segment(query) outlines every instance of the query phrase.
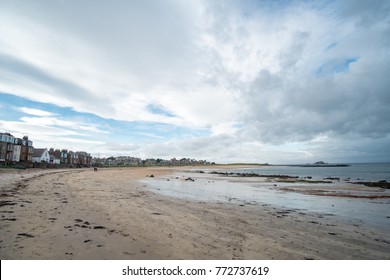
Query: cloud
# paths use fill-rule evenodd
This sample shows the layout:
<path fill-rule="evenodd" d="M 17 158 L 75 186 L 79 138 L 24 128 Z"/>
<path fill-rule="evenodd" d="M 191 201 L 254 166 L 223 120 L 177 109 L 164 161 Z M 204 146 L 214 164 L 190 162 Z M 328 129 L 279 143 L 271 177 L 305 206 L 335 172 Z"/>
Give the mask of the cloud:
<path fill-rule="evenodd" d="M 248 136 L 253 135 L 256 139 L 272 143 L 281 143 L 293 141 L 304 141 L 312 139 L 321 134 L 333 132 L 340 136 L 353 132 L 366 136 L 375 137 L 374 131 L 383 137 L 390 132 L 388 125 L 378 120 L 386 120 L 384 104 L 389 105 L 388 92 L 389 82 L 383 75 L 389 72 L 389 63 L 388 48 L 383 45 L 384 38 L 368 35 L 367 30 L 361 31 L 356 28 L 350 30 L 351 26 L 347 23 L 340 24 L 338 18 L 327 19 L 328 25 L 334 25 L 335 29 L 312 30 L 312 26 L 318 26 L 320 18 L 311 23 L 299 24 L 304 20 L 307 13 L 318 13 L 318 11 L 305 10 L 303 14 L 297 14 L 294 19 L 280 19 L 280 25 L 292 23 L 289 28 L 298 27 L 299 30 L 291 30 L 290 34 L 306 34 L 302 37 L 294 35 L 283 46 L 291 46 L 291 52 L 295 54 L 287 63 L 283 54 L 273 60 L 273 65 L 283 65 L 283 68 L 273 67 L 262 67 L 258 73 L 243 92 L 246 110 L 245 119 L 250 128 L 247 132 Z M 372 28 L 375 34 L 385 34 L 390 30 L 388 26 Z M 335 44 L 324 39 L 332 31 L 332 39 L 339 38 L 342 43 Z M 362 48 L 357 42 L 365 44 L 367 36 L 374 41 Z M 333 44 L 331 51 L 325 47 Z M 323 48 L 318 48 L 318 42 L 322 44 Z M 273 39 L 270 31 L 269 40 Z M 284 50 L 279 53 L 290 53 Z M 382 61 L 377 60 L 380 54 Z M 307 20 L 312 17 L 306 16 Z"/>
<path fill-rule="evenodd" d="M 110 109 L 109 104 L 103 104 L 104 100 L 97 98 L 89 91 L 76 84 L 55 76 L 34 65 L 7 54 L 2 54 L 0 51 L 0 62 L 3 66 L 1 70 L 2 75 L 2 79 L 4 83 L 3 88 L 5 91 L 9 88 L 13 89 L 17 85 L 23 84 L 23 88 L 17 86 L 19 95 L 38 101 L 45 101 L 49 103 L 61 104 L 64 106 L 71 106 L 77 109 L 81 106 L 87 110 L 92 110 L 92 106 L 87 104 L 93 100 L 93 107 L 98 108 L 103 107 L 109 110 Z M 8 83 L 12 86 L 7 87 Z M 59 100 L 61 97 L 65 97 L 63 99 Z"/>
<path fill-rule="evenodd" d="M 55 114 L 53 113 L 42 110 L 32 108 L 22 107 L 18 109 L 20 110 L 20 111 L 27 114 L 42 117 L 46 117 L 55 116 Z"/>
<path fill-rule="evenodd" d="M 24 117 L 20 118 L 20 120 L 25 123 L 29 124 L 45 126 L 57 127 L 61 127 L 71 129 L 76 132 L 74 133 L 82 135 L 82 133 L 90 132 L 101 133 L 107 133 L 107 132 L 100 129 L 99 129 L 93 125 L 89 124 L 83 124 L 78 122 L 62 120 L 62 119 L 50 117 Z"/>
<path fill-rule="evenodd" d="M 248 160 L 309 158 L 318 155 L 325 156 L 332 145 L 347 147 L 347 143 L 354 142 L 353 149 L 369 149 L 369 142 L 382 146 L 388 139 L 390 132 L 389 106 L 390 34 L 388 0 L 368 4 L 361 1 L 323 2 L 301 1 L 191 1 L 184 3 L 180 1 L 99 1 L 66 2 L 58 1 L 27 3 L 1 1 L 0 15 L 0 90 L 29 99 L 71 108 L 74 112 L 93 114 L 103 119 L 118 122 L 114 130 L 32 110 L 28 106 L 21 111 L 35 117 L 24 117 L 17 122 L 25 128 L 27 123 L 39 128 L 64 129 L 63 133 L 96 134 L 118 133 L 119 141 L 99 148 L 147 155 L 190 155 L 230 161 L 238 159 L 240 155 Z"/>
<path fill-rule="evenodd" d="M 364 1 L 359 1 L 347 0 L 340 3 L 342 15 L 352 18 L 358 26 L 362 26 L 362 27 L 378 23 L 388 18 L 390 10 L 390 5 L 388 1 L 384 0 L 378 0 L 370 1 L 369 3 Z"/>
<path fill-rule="evenodd" d="M 38 139 L 46 137 L 50 137 L 53 139 L 57 137 L 73 135 L 74 136 L 82 136 L 82 134 L 66 129 L 49 126 L 38 124 L 34 124 L 25 122 L 11 121 L 1 121 L 0 126 L 6 131 L 13 133 L 22 134 L 26 134 L 27 130 L 32 137 Z"/>
<path fill-rule="evenodd" d="M 191 10 L 180 5 L 175 5 L 170 1 L 155 3 L 118 1 L 114 4 L 104 1 L 93 1 L 94 8 L 90 9 L 90 3 L 69 3 L 53 2 L 47 5 L 19 5 L 16 13 L 11 6 L 5 5 L 3 12 L 2 31 L 9 36 L 2 43 L 11 47 L 1 56 L 7 76 L 3 81 L 6 88 L 15 89 L 15 83 L 18 82 L 17 92 L 25 97 L 34 99 L 38 95 L 42 101 L 62 103 L 79 111 L 95 112 L 104 117 L 112 117 L 123 120 L 137 120 L 141 118 L 148 120 L 158 120 L 153 114 L 149 114 L 145 108 L 156 99 L 155 85 L 162 87 L 171 83 L 184 83 L 196 72 L 196 61 L 191 42 L 189 38 L 194 31 L 191 27 Z M 29 26 L 30 34 L 25 34 L 26 26 Z M 123 110 L 125 106 L 133 110 Z M 19 53 L 16 60 L 14 53 Z M 31 88 L 28 93 L 24 88 Z"/>

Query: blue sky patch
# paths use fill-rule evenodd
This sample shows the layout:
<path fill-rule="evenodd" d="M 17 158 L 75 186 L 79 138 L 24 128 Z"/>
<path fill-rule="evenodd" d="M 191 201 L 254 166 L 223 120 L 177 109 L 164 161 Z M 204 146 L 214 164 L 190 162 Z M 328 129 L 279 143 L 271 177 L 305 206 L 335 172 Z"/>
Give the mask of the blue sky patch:
<path fill-rule="evenodd" d="M 148 111 L 154 114 L 161 115 L 169 117 L 175 117 L 175 115 L 174 115 L 160 106 L 153 104 L 151 104 L 147 106 Z"/>
<path fill-rule="evenodd" d="M 358 57 L 350 57 L 352 58 L 342 59 L 337 59 L 329 61 L 320 66 L 315 72 L 317 76 L 322 76 L 330 74 L 339 73 L 348 73 L 350 64 L 354 63 L 354 62 L 358 61 Z"/>
<path fill-rule="evenodd" d="M 326 51 L 334 48 L 339 44 L 335 42 L 326 47 L 325 51 L 326 49 Z"/>
<path fill-rule="evenodd" d="M 62 107 L 52 104 L 37 102 L 10 94 L 0 93 L 0 121 L 11 121 L 22 122 L 27 119 L 35 119 L 39 121 L 40 116 L 35 116 L 19 108 L 26 108 L 39 110 L 53 114 L 47 118 L 53 118 L 55 123 L 50 125 L 52 127 L 69 129 L 68 125 L 73 123 L 78 125 L 82 128 L 87 128 L 88 135 L 83 138 L 90 138 L 98 141 L 109 142 L 113 141 L 122 143 L 131 142 L 160 142 L 167 141 L 171 139 L 185 139 L 205 136 L 210 134 L 209 130 L 205 129 L 194 129 L 167 124 L 154 122 L 130 121 L 121 121 L 103 118 L 91 113 L 83 113 L 77 112 L 68 107 Z M 175 116 L 160 107 L 151 104 L 148 108 L 152 113 L 171 117 Z M 0 127 L 0 131 L 7 131 L 2 127 Z M 93 127 L 91 131 L 88 130 L 88 126 Z"/>

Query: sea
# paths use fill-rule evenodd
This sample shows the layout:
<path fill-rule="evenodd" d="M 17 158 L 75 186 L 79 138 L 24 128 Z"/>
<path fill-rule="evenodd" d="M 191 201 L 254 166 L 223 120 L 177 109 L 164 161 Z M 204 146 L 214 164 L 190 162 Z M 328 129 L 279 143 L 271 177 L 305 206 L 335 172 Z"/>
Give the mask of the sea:
<path fill-rule="evenodd" d="M 265 175 L 281 175 L 298 176 L 302 178 L 311 177 L 314 179 L 322 179 L 331 177 L 335 178 L 336 177 L 341 179 L 339 180 L 364 181 L 375 182 L 385 180 L 390 182 L 390 163 L 350 163 L 345 166 L 331 167 L 333 166 L 327 167 L 323 166 L 319 167 L 309 166 L 285 165 L 274 165 L 264 166 L 257 168 L 249 168 L 233 170 L 229 172 L 254 173 Z"/>
<path fill-rule="evenodd" d="M 298 176 L 303 178 L 322 179 L 331 177 L 349 181 L 380 181 L 385 180 L 390 181 L 390 163 L 381 163 L 379 164 L 352 164 L 342 167 L 311 167 L 289 166 L 263 166 L 256 168 L 224 169 L 218 170 L 218 168 L 206 170 L 202 169 L 202 173 L 192 171 L 175 173 L 165 178 L 149 178 L 142 181 L 151 191 L 164 195 L 198 201 L 218 203 L 233 203 L 247 205 L 267 205 L 282 209 L 295 209 L 309 213 L 330 215 L 347 220 L 351 223 L 364 224 L 370 227 L 390 231 L 390 198 L 375 199 L 319 196 L 285 191 L 279 189 L 279 182 L 276 188 L 274 183 L 256 183 L 256 178 L 246 177 L 241 180 L 232 180 L 227 177 L 207 174 L 212 171 L 250 173 L 255 173 L 265 175 L 281 175 Z M 390 189 L 380 189 L 381 194 L 390 195 Z M 194 181 L 184 180 L 190 176 Z"/>

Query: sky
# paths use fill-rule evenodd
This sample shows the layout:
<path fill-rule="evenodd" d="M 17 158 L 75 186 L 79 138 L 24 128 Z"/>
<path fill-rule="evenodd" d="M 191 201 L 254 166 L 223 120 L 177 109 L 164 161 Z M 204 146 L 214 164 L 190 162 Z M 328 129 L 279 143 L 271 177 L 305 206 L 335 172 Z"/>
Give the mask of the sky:
<path fill-rule="evenodd" d="M 24 1 L 0 0 L 0 132 L 9 132 L 18 138 L 27 134 L 37 148 L 55 148 L 86 152 L 102 157 L 124 155 L 145 158 L 185 158 L 203 159 L 221 163 L 309 163 L 318 161 L 333 162 L 390 162 L 390 0 L 357 1 L 351 0 L 338 1 L 250 0 L 204 1 L 146 0 L 140 1 L 78 0 Z"/>

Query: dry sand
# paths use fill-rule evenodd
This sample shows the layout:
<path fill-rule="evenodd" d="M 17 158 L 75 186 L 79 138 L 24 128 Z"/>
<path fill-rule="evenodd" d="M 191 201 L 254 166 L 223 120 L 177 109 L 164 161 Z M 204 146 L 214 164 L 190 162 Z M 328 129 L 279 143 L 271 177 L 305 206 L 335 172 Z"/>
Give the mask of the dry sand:
<path fill-rule="evenodd" d="M 5 259 L 390 259 L 390 233 L 377 231 L 357 225 L 341 223 L 322 215 L 304 213 L 294 210 L 278 209 L 265 205 L 246 205 L 198 202 L 155 194 L 137 181 L 151 174 L 157 177 L 172 173 L 179 168 L 126 168 L 124 169 L 100 169 L 96 173 L 92 169 L 62 170 L 0 170 L 0 237 L 0 258 Z"/>

